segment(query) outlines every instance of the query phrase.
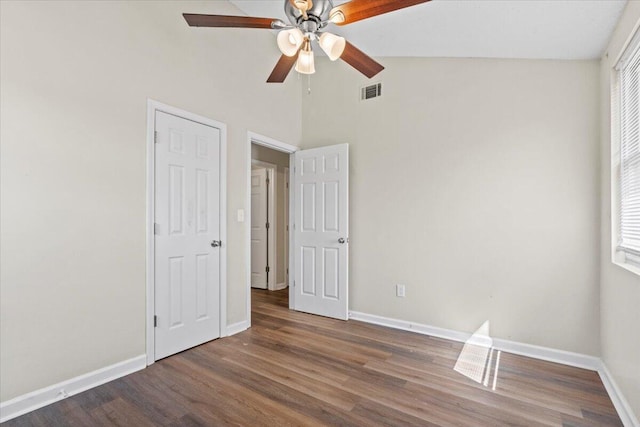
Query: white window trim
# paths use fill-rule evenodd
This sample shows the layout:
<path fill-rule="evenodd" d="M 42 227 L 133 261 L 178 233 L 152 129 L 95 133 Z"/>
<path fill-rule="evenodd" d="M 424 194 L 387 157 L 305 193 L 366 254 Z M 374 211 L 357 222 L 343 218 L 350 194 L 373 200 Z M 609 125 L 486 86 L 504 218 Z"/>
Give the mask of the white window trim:
<path fill-rule="evenodd" d="M 611 254 L 613 263 L 640 276 L 640 252 L 627 248 L 623 248 L 618 245 L 621 240 L 620 221 L 620 211 L 621 161 L 621 120 L 620 113 L 621 109 L 619 91 L 619 72 L 636 49 L 640 49 L 640 29 L 636 27 L 622 49 L 611 73 L 610 99 L 611 103 L 611 170 Z"/>

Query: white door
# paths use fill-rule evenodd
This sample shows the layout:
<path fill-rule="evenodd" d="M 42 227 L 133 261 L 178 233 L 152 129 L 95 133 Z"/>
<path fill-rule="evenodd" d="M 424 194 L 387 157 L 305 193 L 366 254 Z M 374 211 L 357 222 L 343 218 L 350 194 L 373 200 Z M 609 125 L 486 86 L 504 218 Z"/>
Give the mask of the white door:
<path fill-rule="evenodd" d="M 333 146 L 297 151 L 295 155 L 294 183 L 295 187 L 294 230 L 294 264 L 295 268 L 293 309 L 305 312 L 346 320 L 348 316 L 348 179 L 349 175 L 348 144 L 342 144 Z"/>
<path fill-rule="evenodd" d="M 156 360 L 220 337 L 220 133 L 218 129 L 158 111 L 156 115 L 155 178 L 155 308 L 156 321 L 155 334 L 155 356 Z"/>
<path fill-rule="evenodd" d="M 267 197 L 268 191 L 268 171 L 264 168 L 252 169 L 251 180 L 251 286 L 256 288 L 267 289 L 268 283 L 268 228 L 267 230 L 268 214 Z"/>

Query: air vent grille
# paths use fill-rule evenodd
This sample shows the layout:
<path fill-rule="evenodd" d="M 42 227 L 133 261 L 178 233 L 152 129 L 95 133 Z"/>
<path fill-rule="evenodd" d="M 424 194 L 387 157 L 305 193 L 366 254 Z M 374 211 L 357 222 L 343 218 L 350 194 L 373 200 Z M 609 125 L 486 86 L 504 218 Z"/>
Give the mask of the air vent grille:
<path fill-rule="evenodd" d="M 380 82 L 376 84 L 371 85 L 361 88 L 361 100 L 368 100 L 373 98 L 380 97 L 382 94 L 382 86 Z"/>

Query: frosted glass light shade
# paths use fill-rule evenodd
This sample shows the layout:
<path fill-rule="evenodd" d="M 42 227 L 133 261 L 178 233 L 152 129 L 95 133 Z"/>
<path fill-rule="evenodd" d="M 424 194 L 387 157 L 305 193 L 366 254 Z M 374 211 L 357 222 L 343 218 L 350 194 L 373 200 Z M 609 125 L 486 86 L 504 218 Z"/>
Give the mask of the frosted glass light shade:
<path fill-rule="evenodd" d="M 298 72 L 304 74 L 311 74 L 315 73 L 314 56 L 313 52 L 310 50 L 301 50 L 298 56 L 295 69 Z"/>
<path fill-rule="evenodd" d="M 323 33 L 319 39 L 319 45 L 328 56 L 331 61 L 335 61 L 341 56 L 344 51 L 346 44 L 345 38 L 329 33 Z"/>
<path fill-rule="evenodd" d="M 285 55 L 291 57 L 295 55 L 302 44 L 304 40 L 304 35 L 298 28 L 294 28 L 289 30 L 283 30 L 278 33 L 277 40 L 277 44 L 281 52 Z"/>
<path fill-rule="evenodd" d="M 332 13 L 331 14 L 329 20 L 335 24 L 341 24 L 345 22 L 345 17 L 343 12 L 339 10 Z"/>

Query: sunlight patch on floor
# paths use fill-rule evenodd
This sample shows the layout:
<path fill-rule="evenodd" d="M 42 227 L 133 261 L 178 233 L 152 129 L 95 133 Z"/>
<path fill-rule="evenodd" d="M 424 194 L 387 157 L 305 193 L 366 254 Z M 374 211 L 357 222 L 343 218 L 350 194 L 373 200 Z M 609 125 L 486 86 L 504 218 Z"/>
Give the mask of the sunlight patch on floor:
<path fill-rule="evenodd" d="M 493 341 L 489 335 L 490 327 L 490 323 L 487 319 L 474 333 L 465 343 L 462 349 L 454 367 L 455 371 L 486 387 L 491 383 L 491 389 L 496 390 L 501 351 L 493 349 Z M 490 380 L 493 371 L 493 381 Z"/>

